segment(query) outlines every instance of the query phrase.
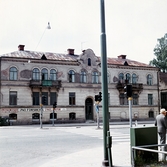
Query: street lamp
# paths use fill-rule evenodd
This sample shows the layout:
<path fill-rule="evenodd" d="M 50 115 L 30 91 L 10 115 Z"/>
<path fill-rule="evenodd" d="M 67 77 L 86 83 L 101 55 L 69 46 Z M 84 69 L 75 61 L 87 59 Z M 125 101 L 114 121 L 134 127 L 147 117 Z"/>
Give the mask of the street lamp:
<path fill-rule="evenodd" d="M 35 49 L 37 49 L 39 44 L 40 44 L 41 41 L 45 33 L 46 29 L 51 29 L 50 22 L 48 22 L 48 24 L 46 28 L 45 28 L 43 33 Z"/>
<path fill-rule="evenodd" d="M 103 118 L 103 135 L 104 153 L 104 159 L 102 163 L 103 166 L 112 166 L 111 148 L 111 140 L 109 128 L 109 121 L 108 114 L 109 116 L 108 105 L 108 90 L 107 73 L 107 59 L 106 46 L 106 42 L 105 25 L 105 11 L 104 0 L 100 0 L 101 4 L 100 3 L 101 11 L 101 61 L 102 83 L 102 100 Z"/>

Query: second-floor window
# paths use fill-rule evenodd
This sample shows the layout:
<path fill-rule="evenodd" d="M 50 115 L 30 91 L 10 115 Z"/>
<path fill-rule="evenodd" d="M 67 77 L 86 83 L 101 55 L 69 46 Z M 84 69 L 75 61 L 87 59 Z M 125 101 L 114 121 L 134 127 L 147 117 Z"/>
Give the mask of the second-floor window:
<path fill-rule="evenodd" d="M 82 83 L 86 83 L 86 72 L 85 71 L 81 71 L 80 76 L 80 82 Z"/>
<path fill-rule="evenodd" d="M 92 83 L 98 83 L 98 72 L 92 72 Z"/>
<path fill-rule="evenodd" d="M 41 72 L 42 76 L 42 80 L 48 80 L 48 70 L 45 68 L 43 68 Z"/>
<path fill-rule="evenodd" d="M 152 77 L 149 73 L 147 76 L 147 85 L 152 85 Z"/>
<path fill-rule="evenodd" d="M 135 84 L 137 83 L 137 76 L 134 72 L 132 75 L 132 83 Z"/>
<path fill-rule="evenodd" d="M 18 74 L 16 67 L 11 67 L 10 70 L 10 74 L 9 79 L 12 80 L 17 80 L 17 72 Z"/>
<path fill-rule="evenodd" d="M 122 83 L 124 80 L 124 74 L 122 73 L 120 73 L 118 77 L 119 77 L 119 81 Z"/>
<path fill-rule="evenodd" d="M 131 77 L 129 73 L 127 73 L 126 76 L 125 80 L 127 84 L 128 83 L 131 83 Z"/>
<path fill-rule="evenodd" d="M 75 72 L 72 70 L 70 70 L 69 73 L 69 82 L 75 82 Z"/>
<path fill-rule="evenodd" d="M 33 80 L 40 80 L 40 72 L 38 68 L 34 68 L 33 71 L 33 75 L 32 76 Z"/>
<path fill-rule="evenodd" d="M 50 80 L 51 80 L 55 81 L 57 76 L 56 75 L 56 70 L 55 69 L 51 69 L 50 72 Z"/>

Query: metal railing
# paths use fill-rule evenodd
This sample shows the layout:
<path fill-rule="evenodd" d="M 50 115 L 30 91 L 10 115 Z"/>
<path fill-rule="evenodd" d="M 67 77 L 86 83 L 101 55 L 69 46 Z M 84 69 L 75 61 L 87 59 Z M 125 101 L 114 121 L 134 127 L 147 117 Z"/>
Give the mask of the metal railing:
<path fill-rule="evenodd" d="M 134 157 L 135 151 L 135 150 L 139 150 L 144 151 L 153 152 L 159 154 L 157 153 L 162 153 L 163 157 L 162 160 L 166 161 L 167 150 L 166 152 L 165 150 L 165 146 L 166 148 L 167 144 L 157 144 L 155 145 L 150 145 L 136 146 L 132 146 L 131 148 L 132 158 L 131 156 L 132 160 L 132 167 L 135 167 L 135 160 L 134 159 L 135 155 Z M 157 146 L 163 146 L 162 149 L 163 147 L 162 151 L 160 150 L 151 149 L 149 148 L 149 149 L 145 147 L 155 147 Z"/>

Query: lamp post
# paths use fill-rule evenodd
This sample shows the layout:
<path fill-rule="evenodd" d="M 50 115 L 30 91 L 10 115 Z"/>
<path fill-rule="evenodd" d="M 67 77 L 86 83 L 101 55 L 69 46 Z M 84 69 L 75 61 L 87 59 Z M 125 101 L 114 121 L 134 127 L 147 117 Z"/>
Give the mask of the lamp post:
<path fill-rule="evenodd" d="M 108 114 L 109 116 L 108 105 L 108 90 L 107 73 L 107 59 L 106 46 L 106 42 L 105 25 L 105 11 L 104 0 L 100 0 L 101 16 L 101 63 L 102 81 L 102 101 L 103 119 L 103 136 L 104 154 L 104 159 L 102 163 L 103 166 L 112 166 L 111 149 L 111 139 L 109 129 L 109 121 Z"/>

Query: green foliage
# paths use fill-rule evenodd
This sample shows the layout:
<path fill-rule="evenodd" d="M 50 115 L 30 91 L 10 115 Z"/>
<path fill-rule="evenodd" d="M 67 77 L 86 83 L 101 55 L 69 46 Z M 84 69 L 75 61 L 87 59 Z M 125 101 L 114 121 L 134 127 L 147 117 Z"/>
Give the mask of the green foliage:
<path fill-rule="evenodd" d="M 156 67 L 160 68 L 161 72 L 167 72 L 167 34 L 165 34 L 165 36 L 159 39 L 158 38 L 158 42 L 155 48 L 154 49 L 154 55 L 157 57 L 152 60 L 152 62 L 151 60 L 149 64 Z"/>

